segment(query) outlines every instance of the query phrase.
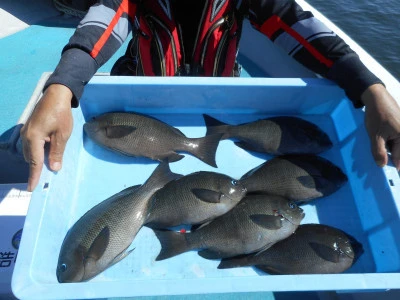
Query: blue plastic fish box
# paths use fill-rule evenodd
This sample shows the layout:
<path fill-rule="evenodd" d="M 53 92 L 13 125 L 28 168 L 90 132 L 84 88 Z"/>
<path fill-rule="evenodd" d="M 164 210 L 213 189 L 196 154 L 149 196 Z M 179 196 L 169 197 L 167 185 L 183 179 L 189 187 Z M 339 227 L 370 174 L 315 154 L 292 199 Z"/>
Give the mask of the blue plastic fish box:
<path fill-rule="evenodd" d="M 400 177 L 392 165 L 382 169 L 376 166 L 371 156 L 369 141 L 364 128 L 363 111 L 354 109 L 342 90 L 327 80 L 317 79 L 219 78 L 116 78 L 98 75 L 87 86 L 79 108 L 73 109 L 74 129 L 65 151 L 63 169 L 57 174 L 44 170 L 38 187 L 32 196 L 12 283 L 13 291 L 18 298 L 84 298 L 266 291 L 343 290 L 359 290 L 400 288 Z M 204 112 L 233 125 L 275 115 L 288 115 L 301 117 L 319 125 L 333 140 L 333 147 L 320 155 L 341 167 L 350 181 L 338 191 L 330 196 L 316 200 L 304 206 L 306 216 L 302 223 L 319 223 L 336 227 L 352 235 L 363 244 L 365 252 L 353 267 L 342 274 L 324 275 L 268 275 L 257 271 L 251 267 L 221 270 L 217 269 L 218 261 L 205 260 L 192 251 L 163 261 L 155 262 L 161 246 L 151 229 L 143 228 L 136 237 L 131 247 L 136 249 L 126 258 L 88 282 L 58 284 L 56 276 L 56 266 L 61 245 L 68 230 L 84 213 L 98 203 L 127 187 L 144 183 L 158 163 L 138 158 L 126 157 L 101 148 L 86 137 L 81 129 L 86 119 L 108 111 L 134 111 L 150 115 L 178 128 L 189 137 L 204 137 L 206 130 L 202 116 Z M 216 158 L 218 169 L 209 166 L 190 155 L 170 165 L 172 171 L 185 175 L 200 170 L 216 171 L 238 178 L 270 157 L 252 154 L 234 145 L 230 139 L 220 142 Z"/>

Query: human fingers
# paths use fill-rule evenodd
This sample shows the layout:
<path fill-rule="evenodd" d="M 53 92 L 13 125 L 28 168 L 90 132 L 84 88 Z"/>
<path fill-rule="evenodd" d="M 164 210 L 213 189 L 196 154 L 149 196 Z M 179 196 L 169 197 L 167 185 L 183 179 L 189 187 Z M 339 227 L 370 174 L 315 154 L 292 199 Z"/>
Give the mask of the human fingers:
<path fill-rule="evenodd" d="M 386 143 L 384 138 L 380 136 L 376 136 L 371 138 L 371 151 L 373 155 L 375 161 L 378 166 L 382 167 L 386 165 L 388 161 L 388 157 L 386 147 Z"/>
<path fill-rule="evenodd" d="M 22 144 L 22 147 L 24 159 L 27 163 L 29 163 L 30 157 L 29 147 L 27 142 L 25 134 L 26 130 L 26 125 L 25 125 L 21 128 L 20 132 L 20 136 Z"/>
<path fill-rule="evenodd" d="M 391 150 L 391 156 L 393 163 L 397 170 L 398 171 L 400 171 L 400 136 L 399 139 L 396 140 L 392 142 L 390 152 Z"/>
<path fill-rule="evenodd" d="M 44 159 L 44 149 L 45 141 L 38 139 L 33 139 L 29 140 L 26 140 L 25 144 L 26 148 L 24 151 L 28 157 L 25 157 L 26 160 L 28 158 L 29 167 L 30 171 L 29 174 L 27 190 L 31 192 L 35 189 L 39 181 L 41 172 L 43 167 Z"/>
<path fill-rule="evenodd" d="M 63 155 L 68 138 L 69 137 L 65 137 L 62 133 L 55 133 L 51 138 L 50 142 L 49 157 L 49 161 L 50 169 L 54 171 L 59 171 L 62 167 L 62 161 Z"/>
<path fill-rule="evenodd" d="M 30 168 L 27 189 L 30 192 L 32 192 L 36 186 L 39 180 L 44 158 L 35 159 L 35 154 L 32 157 L 31 152 L 32 145 L 35 145 L 35 142 L 30 141 L 26 134 L 27 126 L 28 125 L 25 125 L 21 128 L 20 133 L 22 143 L 23 155 L 25 160 L 29 165 L 29 170 Z M 41 165 L 40 166 L 40 161 L 42 161 Z M 37 153 L 37 151 L 34 151 L 34 153 Z M 40 153 L 39 156 L 40 158 Z"/>

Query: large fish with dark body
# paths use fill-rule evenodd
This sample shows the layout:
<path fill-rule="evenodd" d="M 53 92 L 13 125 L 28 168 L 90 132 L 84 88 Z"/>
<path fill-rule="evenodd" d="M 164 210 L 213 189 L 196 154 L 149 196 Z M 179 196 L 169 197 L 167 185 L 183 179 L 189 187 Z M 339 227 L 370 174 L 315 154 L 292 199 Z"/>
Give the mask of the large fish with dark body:
<path fill-rule="evenodd" d="M 180 131 L 174 127 L 154 118 L 140 114 L 124 112 L 116 113 L 107 113 L 94 118 L 84 124 L 84 130 L 89 137 L 96 143 L 106 148 L 129 156 L 142 157 L 146 157 L 155 160 L 173 162 L 182 159 L 184 156 L 175 151 L 181 151 L 190 153 L 204 162 L 212 166 L 217 167 L 215 160 L 215 156 L 221 135 L 219 134 L 198 138 L 188 138 Z"/>
<path fill-rule="evenodd" d="M 137 233 L 142 226 L 146 218 L 148 201 L 154 193 L 168 182 L 181 176 L 171 172 L 167 163 L 161 163 L 149 178 L 143 185 L 134 186 L 126 189 L 101 202 L 83 215 L 73 226 L 68 232 L 63 242 L 59 256 L 56 274 L 60 283 L 69 282 L 78 282 L 85 281 L 92 278 L 109 267 L 126 257 L 133 250 L 127 251 Z"/>
<path fill-rule="evenodd" d="M 332 143 L 328 135 L 324 132 L 316 125 L 298 117 L 284 116 L 273 117 L 236 125 L 230 125 L 204 114 L 203 116 L 207 127 L 207 135 L 222 133 L 223 135 L 221 139 L 232 139 L 239 140 L 234 143 L 240 147 L 249 151 L 253 151 L 275 155 L 294 154 L 317 154 L 327 150 L 332 147 Z"/>
<path fill-rule="evenodd" d="M 190 225 L 203 223 L 227 212 L 239 202 L 246 195 L 246 189 L 236 180 L 226 175 L 214 172 L 201 171 L 184 176 L 177 180 L 171 181 L 153 195 L 150 206 L 146 226 L 154 228 L 165 228 L 180 225 Z"/>
<path fill-rule="evenodd" d="M 155 260 L 162 260 L 190 250 L 200 250 L 199 255 L 208 259 L 216 259 L 223 258 L 260 251 L 269 248 L 275 243 L 291 235 L 296 229 L 304 217 L 303 210 L 296 205 L 279 196 L 263 195 L 252 195 L 244 198 L 232 209 L 225 214 L 200 227 L 194 231 L 185 234 L 172 231 L 166 231 L 154 230 L 161 244 L 161 251 Z"/>
<path fill-rule="evenodd" d="M 294 201 L 304 202 L 329 195 L 335 192 L 347 182 L 347 177 L 340 168 L 335 165 L 328 160 L 318 156 L 312 155 L 287 155 L 273 158 L 246 173 L 240 180 L 243 185 L 247 188 L 248 193 L 257 192 L 279 195 Z"/>
<path fill-rule="evenodd" d="M 218 267 L 220 269 L 248 266 L 254 266 L 270 274 L 325 274 L 342 273 L 353 265 L 363 252 L 363 246 L 351 236 L 340 230 L 329 226 L 317 224 L 305 224 L 299 226 L 294 234 L 283 240 L 277 243 L 267 250 L 260 253 L 247 255 L 235 258 L 223 259 Z"/>

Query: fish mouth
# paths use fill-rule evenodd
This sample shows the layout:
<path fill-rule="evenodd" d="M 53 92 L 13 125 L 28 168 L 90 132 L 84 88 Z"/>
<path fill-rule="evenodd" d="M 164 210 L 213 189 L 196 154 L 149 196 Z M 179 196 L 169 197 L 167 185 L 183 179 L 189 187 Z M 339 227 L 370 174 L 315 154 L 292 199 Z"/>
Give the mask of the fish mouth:
<path fill-rule="evenodd" d="M 70 283 L 81 282 L 83 281 L 85 276 L 84 272 L 79 272 L 73 276 L 69 275 L 65 275 L 63 271 L 62 272 L 60 267 L 57 267 L 56 276 L 59 283 Z"/>
<path fill-rule="evenodd" d="M 92 121 L 88 121 L 90 122 L 86 122 L 83 126 L 83 129 L 86 134 L 92 134 L 98 132 L 100 129 L 100 127 L 95 125 Z"/>

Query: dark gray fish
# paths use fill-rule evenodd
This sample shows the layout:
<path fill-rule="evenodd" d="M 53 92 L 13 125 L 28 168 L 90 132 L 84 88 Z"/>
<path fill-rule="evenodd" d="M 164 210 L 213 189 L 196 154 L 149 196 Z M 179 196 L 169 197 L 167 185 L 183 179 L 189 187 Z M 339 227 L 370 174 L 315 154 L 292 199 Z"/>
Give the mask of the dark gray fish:
<path fill-rule="evenodd" d="M 329 195 L 335 192 L 347 182 L 347 177 L 340 168 L 335 165 L 328 160 L 318 156 L 312 155 L 287 155 L 273 158 L 246 173 L 240 180 L 243 185 L 247 188 L 248 193 L 255 192 L 269 193 L 282 196 L 294 201 L 304 202 Z"/>
<path fill-rule="evenodd" d="M 341 273 L 350 268 L 356 261 L 363 252 L 363 246 L 351 236 L 341 230 L 329 226 L 317 224 L 305 224 L 299 226 L 294 234 L 283 240 L 277 243 L 267 250 L 259 253 L 233 258 L 223 259 L 217 268 L 222 269 L 247 266 L 255 266 L 259 269 L 271 274 L 328 274 Z"/>
<path fill-rule="evenodd" d="M 246 194 L 246 189 L 236 180 L 226 175 L 214 172 L 201 171 L 184 176 L 177 180 L 168 183 L 153 196 L 149 206 L 149 214 L 145 225 L 152 228 L 166 228 L 181 225 L 190 225 L 203 223 L 219 216 L 225 213 L 235 206 Z"/>
<path fill-rule="evenodd" d="M 192 250 L 200 250 L 199 255 L 208 259 L 216 259 L 223 258 L 260 251 L 269 248 L 275 243 L 291 235 L 296 229 L 304 217 L 303 210 L 296 205 L 279 196 L 265 195 L 252 195 L 244 198 L 233 208 L 225 214 L 200 227 L 194 231 L 185 234 L 172 231 L 166 231 L 154 230 L 161 244 L 161 251 L 155 260 L 162 260 Z"/>
<path fill-rule="evenodd" d="M 221 135 L 219 134 L 198 138 L 188 138 L 179 130 L 161 121 L 151 117 L 139 114 L 124 112 L 107 113 L 96 117 L 84 124 L 84 131 L 95 143 L 106 148 L 129 156 L 146 157 L 155 160 L 173 162 L 177 161 L 185 157 L 175 151 L 187 152 L 213 167 L 217 167 L 215 160 L 215 156 Z"/>
<path fill-rule="evenodd" d="M 68 232 L 62 244 L 57 267 L 56 275 L 60 283 L 69 282 L 78 282 L 85 281 L 92 278 L 124 258 L 133 250 L 127 251 L 137 233 L 144 223 L 147 213 L 148 201 L 154 193 L 168 182 L 181 176 L 171 172 L 166 162 L 160 164 L 146 182 L 142 185 L 134 186 L 126 189 L 114 195 L 95 206 L 83 215 L 73 226 Z"/>
<path fill-rule="evenodd" d="M 324 132 L 316 125 L 303 119 L 297 117 L 285 116 L 272 117 L 238 125 L 230 125 L 222 122 L 208 115 L 204 114 L 203 115 L 207 128 L 207 135 L 222 133 L 223 135 L 221 139 L 234 139 L 239 140 L 234 144 L 246 150 L 275 155 L 294 154 L 317 154 L 327 150 L 332 147 L 332 143 L 328 135 Z"/>

